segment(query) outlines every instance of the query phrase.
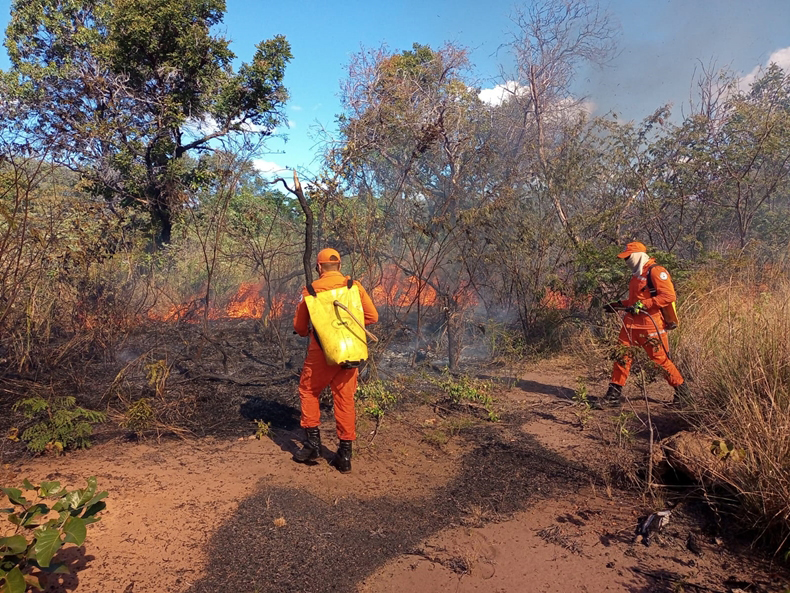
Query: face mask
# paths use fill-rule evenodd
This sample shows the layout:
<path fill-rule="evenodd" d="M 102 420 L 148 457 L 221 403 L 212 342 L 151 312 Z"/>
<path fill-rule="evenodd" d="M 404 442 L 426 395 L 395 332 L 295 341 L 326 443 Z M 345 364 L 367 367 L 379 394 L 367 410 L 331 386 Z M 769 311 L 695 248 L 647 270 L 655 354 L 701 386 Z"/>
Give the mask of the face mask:
<path fill-rule="evenodd" d="M 644 263 L 648 258 L 646 253 L 641 252 L 637 252 L 631 254 L 626 260 L 634 275 L 637 275 L 641 273 Z"/>

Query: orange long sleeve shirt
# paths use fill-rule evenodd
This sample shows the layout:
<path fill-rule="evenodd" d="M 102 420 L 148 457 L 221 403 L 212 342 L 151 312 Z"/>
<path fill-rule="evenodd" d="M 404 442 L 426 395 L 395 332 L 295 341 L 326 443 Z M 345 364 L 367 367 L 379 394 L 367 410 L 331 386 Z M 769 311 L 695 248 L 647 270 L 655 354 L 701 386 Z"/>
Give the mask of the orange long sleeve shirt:
<path fill-rule="evenodd" d="M 629 285 L 629 297 L 620 303 L 625 307 L 633 306 L 637 301 L 641 301 L 655 322 L 659 329 L 663 328 L 664 324 L 660 309 L 676 301 L 676 294 L 673 284 L 668 272 L 664 267 L 656 265 L 655 259 L 651 258 L 646 262 L 639 276 L 632 276 Z M 642 314 L 638 315 L 626 314 L 624 320 L 625 326 L 635 329 L 655 329 L 654 325 L 646 315 Z M 655 265 L 650 272 L 656 291 L 656 297 L 651 297 L 647 282 L 647 270 Z"/>

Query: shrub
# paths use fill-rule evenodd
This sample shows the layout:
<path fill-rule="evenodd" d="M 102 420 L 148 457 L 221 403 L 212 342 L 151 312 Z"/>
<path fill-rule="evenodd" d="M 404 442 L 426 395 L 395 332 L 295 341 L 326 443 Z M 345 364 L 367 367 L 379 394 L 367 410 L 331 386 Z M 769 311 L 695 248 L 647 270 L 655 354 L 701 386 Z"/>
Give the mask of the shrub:
<path fill-rule="evenodd" d="M 680 313 L 681 319 L 678 353 L 687 377 L 692 379 L 692 398 L 682 413 L 701 432 L 731 444 L 731 448 L 745 453 L 742 460 L 734 465 L 728 475 L 716 476 L 716 481 L 726 484 L 742 501 L 744 517 L 761 532 L 774 534 L 783 544 L 790 535 L 790 430 L 790 350 L 787 345 L 790 334 L 790 284 L 785 275 L 786 266 L 770 267 L 741 262 L 726 262 L 726 266 L 700 271 L 690 282 L 691 290 Z"/>
<path fill-rule="evenodd" d="M 365 413 L 377 420 L 381 419 L 386 411 L 397 403 L 398 399 L 397 394 L 392 391 L 384 381 L 378 380 L 372 380 L 361 384 L 357 393 L 357 397 L 363 404 Z"/>
<path fill-rule="evenodd" d="M 54 397 L 48 400 L 38 396 L 22 399 L 13 406 L 14 410 L 22 413 L 25 419 L 37 421 L 22 433 L 21 438 L 32 452 L 37 453 L 53 450 L 59 452 L 71 448 L 90 448 L 90 438 L 94 424 L 102 422 L 107 418 L 105 413 L 77 406 L 74 396 Z"/>
<path fill-rule="evenodd" d="M 0 509 L 14 527 L 13 534 L 0 539 L 0 590 L 6 593 L 24 593 L 30 587 L 42 589 L 42 577 L 47 574 L 69 572 L 65 565 L 53 562 L 53 558 L 62 546 L 70 543 L 80 547 L 86 539 L 88 525 L 99 520 L 98 514 L 107 506 L 102 500 L 109 494 L 105 491 L 97 492 L 96 477 L 87 479 L 87 488 L 70 491 L 64 488 L 56 481 L 33 485 L 25 478 L 21 488 L 1 488 L 12 508 Z M 34 493 L 31 501 L 24 495 L 23 490 Z"/>

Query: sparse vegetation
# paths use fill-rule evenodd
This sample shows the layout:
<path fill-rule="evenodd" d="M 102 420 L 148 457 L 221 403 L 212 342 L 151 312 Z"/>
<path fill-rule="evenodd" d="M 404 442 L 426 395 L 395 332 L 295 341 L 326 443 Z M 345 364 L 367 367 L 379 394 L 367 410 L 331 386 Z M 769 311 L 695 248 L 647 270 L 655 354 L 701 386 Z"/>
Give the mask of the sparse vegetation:
<path fill-rule="evenodd" d="M 715 476 L 717 484 L 725 484 L 743 502 L 740 516 L 779 546 L 784 546 L 790 536 L 790 432 L 790 354 L 787 344 L 790 333 L 790 283 L 787 279 L 785 259 L 759 266 L 747 261 L 727 261 L 702 270 L 691 279 L 689 298 L 682 310 L 683 322 L 680 329 L 679 354 L 693 379 L 692 398 L 681 412 L 698 431 L 711 438 L 713 456 L 736 459 L 726 474 Z"/>
<path fill-rule="evenodd" d="M 14 405 L 14 410 L 19 412 L 28 420 L 34 421 L 33 425 L 26 429 L 20 436 L 30 450 L 35 453 L 50 452 L 60 453 L 69 448 L 87 448 L 91 446 L 90 439 L 94 424 L 105 421 L 106 413 L 87 409 L 76 405 L 76 399 L 72 396 L 55 396 L 49 399 L 37 396 L 21 400 Z"/>
<path fill-rule="evenodd" d="M 21 488 L 1 488 L 11 508 L 1 509 L 13 527 L 11 535 L 0 538 L 0 582 L 5 593 L 23 593 L 31 587 L 41 591 L 46 585 L 46 575 L 67 572 L 67 565 L 54 561 L 61 547 L 67 544 L 82 546 L 87 536 L 87 526 L 99 520 L 99 513 L 105 509 L 106 503 L 102 500 L 109 495 L 106 491 L 98 492 L 96 478 L 90 477 L 85 488 L 69 491 L 56 481 L 44 482 L 35 486 L 25 478 Z"/>

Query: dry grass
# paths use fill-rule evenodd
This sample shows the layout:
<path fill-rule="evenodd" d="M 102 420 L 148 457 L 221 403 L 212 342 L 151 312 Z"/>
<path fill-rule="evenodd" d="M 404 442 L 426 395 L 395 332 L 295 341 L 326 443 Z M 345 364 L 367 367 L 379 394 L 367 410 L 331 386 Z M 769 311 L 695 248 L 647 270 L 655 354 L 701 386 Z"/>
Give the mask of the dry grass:
<path fill-rule="evenodd" d="M 787 275 L 787 266 L 780 261 L 769 265 L 758 265 L 751 262 L 730 262 L 699 273 L 692 280 L 689 293 L 680 312 L 682 324 L 675 337 L 679 338 L 678 353 L 693 387 L 693 399 L 682 412 L 698 430 L 727 441 L 727 450 L 744 457 L 728 474 L 715 477 L 736 494 L 742 503 L 742 516 L 780 549 L 786 547 L 790 533 L 790 344 L 790 280 Z"/>

